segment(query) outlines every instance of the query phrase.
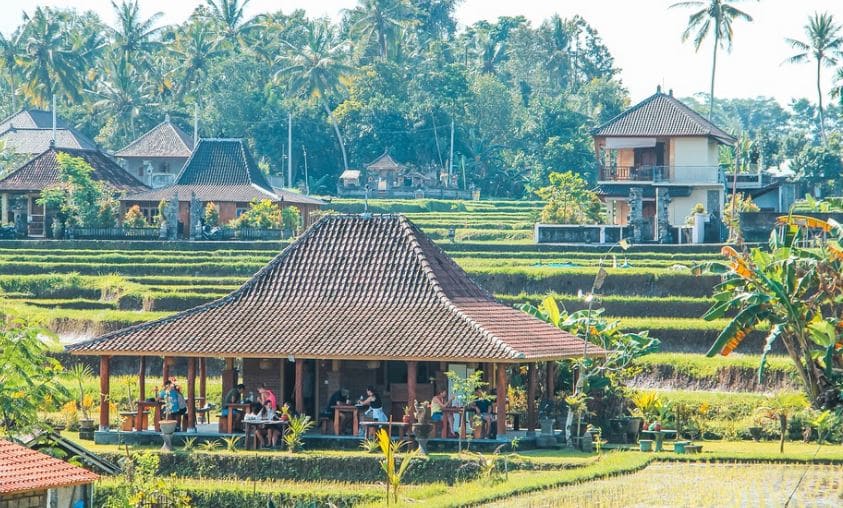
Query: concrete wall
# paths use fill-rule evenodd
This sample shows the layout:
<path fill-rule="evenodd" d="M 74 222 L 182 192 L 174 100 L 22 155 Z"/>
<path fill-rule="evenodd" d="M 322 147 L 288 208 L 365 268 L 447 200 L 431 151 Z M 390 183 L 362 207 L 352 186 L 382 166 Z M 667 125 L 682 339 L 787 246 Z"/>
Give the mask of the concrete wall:
<path fill-rule="evenodd" d="M 681 197 L 677 197 L 671 196 L 671 202 L 669 208 L 669 220 L 671 225 L 677 226 L 684 225 L 686 218 L 690 215 L 692 210 L 697 203 L 702 203 L 708 213 L 713 211 L 708 209 L 707 200 L 707 191 L 714 188 L 693 188 L 689 196 Z M 722 189 L 719 189 L 721 194 L 721 203 L 723 199 Z"/>
<path fill-rule="evenodd" d="M 0 508 L 43 508 L 47 506 L 47 490 L 42 490 L 40 491 L 15 494 L 0 495 Z"/>
<path fill-rule="evenodd" d="M 741 228 L 746 242 L 766 242 L 769 238 L 771 232 L 775 226 L 776 218 L 783 215 L 787 215 L 787 213 L 775 212 L 745 212 L 740 214 L 741 220 Z M 809 216 L 825 220 L 831 218 L 843 224 L 843 213 L 800 213 L 799 215 Z"/>
<path fill-rule="evenodd" d="M 712 158 L 712 151 L 708 138 L 704 137 L 679 137 L 674 139 L 673 148 L 672 152 L 674 164 L 678 166 L 685 165 L 708 165 L 716 163 L 718 161 Z"/>
<path fill-rule="evenodd" d="M 152 185 L 152 176 L 146 174 L 145 166 L 145 162 L 148 161 L 152 164 L 154 174 L 163 173 L 172 174 L 174 178 L 180 171 L 187 159 L 188 158 L 156 158 L 152 159 L 132 158 L 122 159 L 124 168 L 129 173 L 143 182 L 148 185 Z"/>

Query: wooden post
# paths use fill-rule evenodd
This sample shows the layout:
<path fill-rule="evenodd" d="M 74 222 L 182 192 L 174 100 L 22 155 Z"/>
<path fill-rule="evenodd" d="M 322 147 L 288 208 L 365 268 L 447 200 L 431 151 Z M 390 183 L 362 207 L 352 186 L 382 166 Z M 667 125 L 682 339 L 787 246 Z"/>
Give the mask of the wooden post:
<path fill-rule="evenodd" d="M 197 359 L 188 357 L 187 360 L 187 428 L 196 430 L 196 399 L 195 395 L 196 381 L 196 367 Z"/>
<path fill-rule="evenodd" d="M 295 410 L 300 414 L 305 414 L 304 410 L 303 381 L 304 360 L 296 358 L 295 361 L 295 385 L 294 389 L 295 393 Z"/>
<path fill-rule="evenodd" d="M 321 361 L 317 358 L 314 362 L 314 382 L 315 384 L 313 394 L 313 410 L 314 410 L 313 414 L 319 416 L 320 390 L 320 365 Z"/>
<path fill-rule="evenodd" d="M 556 361 L 548 361 L 546 365 L 546 399 L 551 400 L 554 398 L 555 394 L 556 368 Z"/>
<path fill-rule="evenodd" d="M 506 364 L 502 363 L 497 364 L 496 401 L 497 434 L 499 438 L 506 435 L 506 409 L 507 387 L 507 381 Z"/>
<path fill-rule="evenodd" d="M 168 361 L 168 357 L 164 356 L 166 357 L 163 357 L 162 374 L 162 388 L 165 383 L 166 383 L 170 376 L 170 371 Z"/>
<path fill-rule="evenodd" d="M 206 398 L 206 381 L 207 373 L 206 358 L 203 357 L 199 359 L 199 398 L 203 407 L 207 406 L 208 402 Z"/>
<path fill-rule="evenodd" d="M 234 380 L 234 358 L 225 358 L 225 365 L 221 375 L 222 375 L 222 395 L 223 397 L 237 384 L 233 384 Z"/>
<path fill-rule="evenodd" d="M 537 420 L 535 399 L 536 397 L 537 372 L 536 363 L 530 363 L 528 366 L 528 379 L 527 402 L 527 436 L 531 437 L 535 435 L 536 422 Z"/>
<path fill-rule="evenodd" d="M 418 363 L 415 361 L 407 361 L 407 386 L 408 400 L 407 405 L 412 408 L 416 400 L 418 369 Z M 413 416 L 413 412 L 411 411 L 410 415 Z"/>
<path fill-rule="evenodd" d="M 110 356 L 100 356 L 100 424 L 99 426 L 101 431 L 107 431 L 109 427 L 110 416 L 109 405 L 110 379 Z"/>
<path fill-rule="evenodd" d="M 139 381 L 139 390 L 137 410 L 135 425 L 135 431 L 147 430 L 143 426 L 143 415 L 145 408 L 140 403 L 146 400 L 145 380 L 146 366 L 146 357 L 142 355 L 139 359 L 139 371 L 138 375 Z"/>

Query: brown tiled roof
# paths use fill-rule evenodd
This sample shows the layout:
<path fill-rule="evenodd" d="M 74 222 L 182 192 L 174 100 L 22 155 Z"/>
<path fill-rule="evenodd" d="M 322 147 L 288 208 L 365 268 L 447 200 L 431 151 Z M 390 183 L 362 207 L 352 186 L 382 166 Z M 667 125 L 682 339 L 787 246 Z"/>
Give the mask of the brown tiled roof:
<path fill-rule="evenodd" d="M 594 129 L 592 133 L 596 136 L 628 136 L 633 137 L 682 136 L 711 136 L 726 144 L 731 144 L 735 143 L 735 138 L 715 125 L 686 105 L 671 95 L 658 92 L 628 109 Z"/>
<path fill-rule="evenodd" d="M 8 441 L 0 439 L 0 494 L 8 494 L 29 492 L 61 487 L 66 487 L 92 483 L 99 478 L 97 474 L 34 450 Z"/>
<path fill-rule="evenodd" d="M 226 297 L 164 319 L 123 329 L 67 348 L 75 354 L 216 356 L 329 358 L 334 359 L 397 359 L 513 362 L 577 357 L 583 354 L 583 341 L 514 308 L 498 303 L 410 221 L 398 215 L 370 216 L 332 215 L 324 217 L 234 293 Z M 598 347 L 589 346 L 590 355 L 603 353 Z"/>
<path fill-rule="evenodd" d="M 192 136 L 188 135 L 167 117 L 164 122 L 159 124 L 114 154 L 118 157 L 129 158 L 148 158 L 160 157 L 185 158 L 190 157 L 194 144 Z"/>
<path fill-rule="evenodd" d="M 118 191 L 137 192 L 149 188 L 124 170 L 105 154 L 97 150 L 85 150 L 62 148 L 51 148 L 29 161 L 0 180 L 0 190 L 9 191 L 40 191 L 59 183 L 59 164 L 56 156 L 59 152 L 81 158 L 93 167 L 92 179 L 106 183 L 105 184 Z"/>
<path fill-rule="evenodd" d="M 52 129 L 25 129 L 11 128 L 0 133 L 0 141 L 5 142 L 5 146 L 17 153 L 26 154 L 39 154 L 50 148 L 53 137 Z M 56 129 L 56 135 L 55 146 L 61 148 L 84 149 L 97 149 L 96 144 L 74 130 L 68 129 Z"/>
<path fill-rule="evenodd" d="M 169 199 L 177 192 L 179 201 L 189 201 L 193 192 L 199 201 L 233 202 L 249 202 L 253 200 L 269 199 L 275 202 L 322 205 L 322 201 L 289 191 L 272 187 L 265 175 L 261 172 L 242 139 L 200 139 L 196 149 L 182 169 L 172 185 L 124 197 L 123 201 L 159 201 L 163 199 Z"/>
<path fill-rule="evenodd" d="M 403 166 L 396 162 L 388 153 L 389 152 L 385 152 L 372 162 L 365 165 L 368 170 L 396 170 L 402 168 Z"/>
<path fill-rule="evenodd" d="M 0 132 L 3 132 L 12 127 L 23 129 L 52 129 L 52 112 L 50 111 L 35 109 L 25 109 L 19 111 L 0 121 Z M 70 128 L 69 124 L 58 115 L 56 121 L 57 128 L 64 129 Z"/>

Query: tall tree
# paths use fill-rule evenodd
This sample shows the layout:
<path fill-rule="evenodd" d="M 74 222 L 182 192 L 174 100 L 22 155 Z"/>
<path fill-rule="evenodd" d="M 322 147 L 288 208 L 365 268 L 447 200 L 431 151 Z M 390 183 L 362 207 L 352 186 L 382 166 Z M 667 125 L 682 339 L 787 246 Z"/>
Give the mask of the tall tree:
<path fill-rule="evenodd" d="M 163 12 L 156 12 L 145 20 L 141 18 L 138 0 L 122 0 L 119 4 L 114 0 L 112 0 L 112 5 L 117 17 L 117 27 L 111 29 L 112 47 L 121 52 L 124 56 L 134 58 L 140 53 L 145 54 L 151 53 L 160 46 L 160 42 L 157 38 L 163 28 L 155 24 L 163 16 Z"/>
<path fill-rule="evenodd" d="M 243 44 L 242 36 L 251 28 L 254 26 L 254 19 L 247 19 L 244 10 L 250 0 L 207 0 L 207 5 L 209 9 L 209 18 L 218 25 L 220 31 L 219 35 L 221 39 L 225 40 L 237 47 Z"/>
<path fill-rule="evenodd" d="M 818 105 L 821 139 L 826 139 L 821 72 L 823 67 L 830 67 L 836 65 L 839 59 L 843 54 L 843 34 L 841 34 L 841 26 L 835 23 L 833 16 L 829 13 L 821 13 L 815 12 L 804 27 L 807 38 L 806 42 L 789 38 L 785 39 L 798 53 L 788 58 L 787 63 L 803 63 L 812 60 L 816 61 L 816 83 L 818 98 Z"/>
<path fill-rule="evenodd" d="M 687 25 L 682 35 L 683 42 L 688 40 L 692 35 L 696 52 L 710 32 L 714 39 L 709 99 L 709 120 L 712 116 L 714 105 L 714 91 L 718 49 L 722 47 L 728 51 L 731 51 L 733 34 L 732 24 L 734 20 L 741 19 L 748 22 L 752 21 L 752 17 L 748 14 L 727 3 L 723 0 L 697 0 L 673 3 L 670 8 L 679 7 L 683 8 L 688 7 L 698 9 L 689 16 Z"/>
<path fill-rule="evenodd" d="M 185 29 L 177 34 L 174 43 L 169 47 L 175 61 L 181 63 L 172 70 L 179 82 L 178 93 L 179 97 L 183 97 L 192 88 L 195 95 L 207 74 L 212 61 L 223 54 L 219 44 L 219 39 L 215 38 L 209 27 L 198 19 L 193 19 Z"/>
<path fill-rule="evenodd" d="M 358 6 L 346 12 L 351 22 L 351 32 L 359 39 L 361 53 L 372 44 L 376 45 L 378 57 L 382 60 L 387 59 L 390 45 L 397 44 L 405 27 L 414 22 L 412 16 L 414 11 L 406 0 L 360 0 Z"/>
<path fill-rule="evenodd" d="M 340 93 L 344 88 L 342 79 L 353 72 L 352 68 L 345 63 L 347 43 L 338 39 L 334 28 L 325 19 L 305 24 L 306 39 L 304 44 L 298 46 L 286 41 L 287 52 L 278 58 L 283 67 L 276 74 L 276 78 L 287 78 L 290 91 L 315 100 L 321 105 L 331 122 L 342 152 L 343 162 L 343 169 L 349 169 L 345 145 L 330 103 L 331 97 Z"/>

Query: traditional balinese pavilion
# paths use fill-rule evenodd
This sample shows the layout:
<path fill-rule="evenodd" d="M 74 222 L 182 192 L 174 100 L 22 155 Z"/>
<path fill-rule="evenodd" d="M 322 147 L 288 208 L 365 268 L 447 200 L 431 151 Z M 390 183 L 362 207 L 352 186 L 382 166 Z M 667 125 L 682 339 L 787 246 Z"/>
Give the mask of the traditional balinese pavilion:
<path fill-rule="evenodd" d="M 528 366 L 528 400 L 536 401 L 537 368 L 545 364 L 549 370 L 547 391 L 552 394 L 555 360 L 605 354 L 601 349 L 514 308 L 498 303 L 408 219 L 399 215 L 327 215 L 240 288 L 222 299 L 159 320 L 127 328 L 67 348 L 73 355 L 100 355 L 101 393 L 109 393 L 109 362 L 114 356 L 163 357 L 187 357 L 187 389 L 189 426 L 195 426 L 194 408 L 196 371 L 203 375 L 206 357 L 224 357 L 223 391 L 238 383 L 238 368 L 249 391 L 264 382 L 283 400 L 293 402 L 300 411 L 314 416 L 336 389 L 348 388 L 354 397 L 371 384 L 384 394 L 384 409 L 400 421 L 400 408 L 414 400 L 430 400 L 436 388 L 447 387 L 446 371 L 462 373 L 481 368 L 488 382 L 500 395 L 507 392 L 509 367 Z M 499 396 L 496 405 L 499 437 L 506 433 L 505 397 Z M 535 403 L 528 406 L 528 431 L 536 428 Z M 99 425 L 106 429 L 110 417 L 104 403 Z M 140 394 L 144 398 L 144 379 L 140 380 Z"/>
<path fill-rule="evenodd" d="M 242 139 L 202 138 L 170 186 L 166 186 L 127 196 L 121 200 L 126 209 L 137 204 L 145 216 L 150 220 L 157 214 L 160 201 L 173 199 L 176 195 L 179 202 L 179 223 L 183 225 L 182 234 L 186 234 L 189 223 L 190 201 L 193 196 L 204 206 L 211 201 L 218 206 L 220 223 L 227 223 L 248 209 L 250 202 L 256 200 L 269 200 L 281 207 L 294 206 L 299 209 L 305 226 L 312 224 L 311 213 L 326 203 L 320 200 L 284 189 L 273 187 L 258 167 L 250 151 Z"/>
<path fill-rule="evenodd" d="M 172 122 L 168 113 L 163 121 L 118 151 L 114 155 L 122 160 L 127 171 L 150 187 L 157 188 L 171 184 L 192 153 L 195 146 L 194 138 Z"/>

